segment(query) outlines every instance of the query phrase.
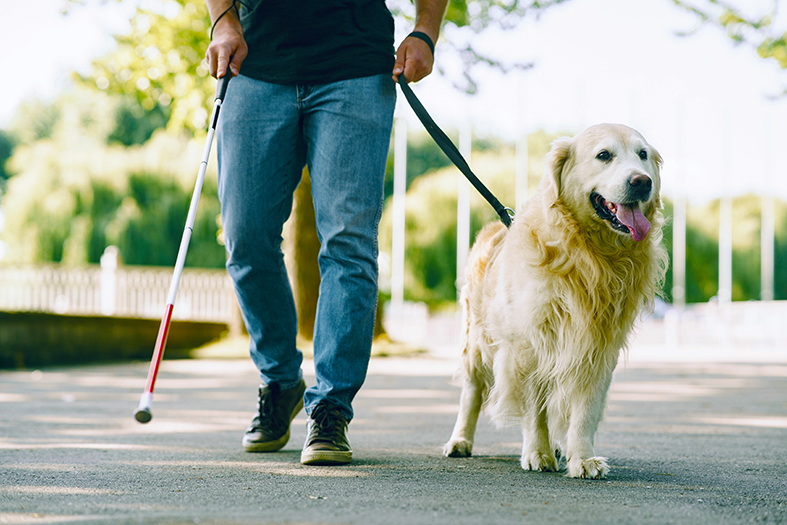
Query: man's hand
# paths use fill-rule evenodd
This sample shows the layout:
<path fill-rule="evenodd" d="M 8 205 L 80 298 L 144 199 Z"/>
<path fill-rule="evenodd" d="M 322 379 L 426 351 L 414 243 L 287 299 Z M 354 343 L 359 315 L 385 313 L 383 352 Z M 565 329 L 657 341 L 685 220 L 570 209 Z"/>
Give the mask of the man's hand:
<path fill-rule="evenodd" d="M 235 10 L 231 8 L 232 1 L 208 0 L 207 5 L 213 21 L 226 9 L 230 8 L 216 24 L 213 30 L 213 38 L 206 52 L 210 75 L 216 78 L 224 77 L 229 63 L 232 76 L 238 76 L 241 65 L 247 54 L 248 48 L 243 35 L 243 31 Z"/>
<path fill-rule="evenodd" d="M 434 56 L 427 43 L 417 37 L 407 36 L 402 42 L 397 50 L 395 63 L 393 71 L 393 80 L 398 81 L 398 75 L 403 74 L 408 82 L 417 82 L 431 73 L 434 62 Z M 416 24 L 414 30 L 426 34 L 431 40 L 433 45 L 437 44 L 443 18 L 445 14 L 448 0 L 415 0 L 416 16 Z"/>
<path fill-rule="evenodd" d="M 404 39 L 397 50 L 396 55 L 396 60 L 393 71 L 393 80 L 398 81 L 399 74 L 403 74 L 408 82 L 417 82 L 431 73 L 433 67 L 434 59 L 432 52 L 427 43 L 418 38 L 410 36 Z"/>

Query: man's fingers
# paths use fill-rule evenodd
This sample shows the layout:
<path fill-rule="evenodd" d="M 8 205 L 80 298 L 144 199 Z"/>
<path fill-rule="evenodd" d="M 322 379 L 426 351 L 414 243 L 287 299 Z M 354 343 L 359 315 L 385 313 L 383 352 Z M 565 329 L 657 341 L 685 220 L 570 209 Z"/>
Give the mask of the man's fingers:
<path fill-rule="evenodd" d="M 393 70 L 393 79 L 398 82 L 398 75 L 402 74 L 405 68 L 405 58 L 406 50 L 401 45 L 398 52 L 397 51 L 396 59 Z"/>
<path fill-rule="evenodd" d="M 217 69 L 217 73 L 216 78 L 221 78 L 225 76 L 227 70 L 227 66 L 229 61 L 227 57 L 223 55 L 219 55 L 217 63 L 218 64 Z"/>
<path fill-rule="evenodd" d="M 397 51 L 397 58 L 394 66 L 393 75 L 395 80 L 403 73 L 408 82 L 416 82 L 424 78 L 432 71 L 433 59 L 432 53 L 428 45 L 420 39 L 408 37 L 402 43 Z"/>
<path fill-rule="evenodd" d="M 410 61 L 405 64 L 405 67 L 403 73 L 408 82 L 418 82 L 427 75 L 425 74 L 421 74 L 420 69 L 413 61 Z"/>
<path fill-rule="evenodd" d="M 244 43 L 236 49 L 234 54 L 230 63 L 230 69 L 233 76 L 238 76 L 241 65 L 247 54 L 247 48 L 244 41 Z"/>
<path fill-rule="evenodd" d="M 232 75 L 236 77 L 239 72 L 241 65 L 247 54 L 248 50 L 246 43 L 240 36 L 233 39 L 219 39 L 222 37 L 218 37 L 209 45 L 206 55 L 210 74 L 216 79 L 224 77 L 227 72 L 228 65 L 231 66 L 230 70 Z"/>
<path fill-rule="evenodd" d="M 219 48 L 220 46 L 212 44 L 209 47 L 206 53 L 206 57 L 208 64 L 209 74 L 215 78 L 221 78 L 226 71 L 228 61 L 228 57 L 227 53 Z"/>
<path fill-rule="evenodd" d="M 207 50 L 206 49 L 205 58 L 207 63 L 209 74 L 215 78 L 217 68 L 216 57 L 214 53 L 213 53 L 210 44 Z"/>

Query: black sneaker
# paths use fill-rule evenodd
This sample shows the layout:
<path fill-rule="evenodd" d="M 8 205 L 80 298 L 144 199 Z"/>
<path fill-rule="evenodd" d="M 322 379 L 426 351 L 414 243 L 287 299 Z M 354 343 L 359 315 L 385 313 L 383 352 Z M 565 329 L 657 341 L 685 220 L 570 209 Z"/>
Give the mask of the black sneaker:
<path fill-rule="evenodd" d="M 349 463 L 352 458 L 352 450 L 346 435 L 347 421 L 337 407 L 327 402 L 323 401 L 315 407 L 307 422 L 308 433 L 301 456 L 301 463 L 307 465 L 340 465 Z"/>
<path fill-rule="evenodd" d="M 257 413 L 253 419 L 243 439 L 243 446 L 246 452 L 269 452 L 281 449 L 289 440 L 291 422 L 303 407 L 303 396 L 306 386 L 302 379 L 297 386 L 286 390 L 280 390 L 278 384 L 260 385 Z"/>

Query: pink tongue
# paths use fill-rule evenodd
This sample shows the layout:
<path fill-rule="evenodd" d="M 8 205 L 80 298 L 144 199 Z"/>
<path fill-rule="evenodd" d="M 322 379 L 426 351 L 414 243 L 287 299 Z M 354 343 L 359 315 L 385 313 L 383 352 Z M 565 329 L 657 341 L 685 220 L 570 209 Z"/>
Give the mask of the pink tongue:
<path fill-rule="evenodd" d="M 617 204 L 618 208 L 617 216 L 618 220 L 630 230 L 634 241 L 642 241 L 647 235 L 651 225 L 637 205 L 631 206 L 624 204 Z"/>

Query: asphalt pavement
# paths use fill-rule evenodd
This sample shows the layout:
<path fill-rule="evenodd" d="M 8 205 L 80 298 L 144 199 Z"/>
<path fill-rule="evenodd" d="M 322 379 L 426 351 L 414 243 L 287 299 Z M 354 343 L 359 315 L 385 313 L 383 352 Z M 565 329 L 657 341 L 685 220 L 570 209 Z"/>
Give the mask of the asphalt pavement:
<path fill-rule="evenodd" d="M 597 436 L 597 453 L 609 458 L 611 471 L 607 480 L 575 480 L 558 473 L 523 472 L 518 463 L 522 440 L 517 428 L 497 429 L 481 417 L 473 458 L 451 459 L 441 456 L 441 446 L 449 438 L 458 407 L 459 388 L 451 382 L 457 361 L 449 356 L 374 357 L 366 384 L 355 402 L 356 416 L 348 432 L 355 452 L 352 464 L 340 467 L 307 467 L 298 463 L 306 428 L 303 412 L 294 420 L 291 440 L 280 453 L 248 454 L 241 449 L 241 437 L 253 414 L 258 376 L 249 359 L 165 360 L 157 381 L 152 421 L 144 426 L 131 418 L 144 385 L 148 362 L 0 372 L 0 523 L 409 524 L 691 523 L 786 523 L 787 517 L 787 369 L 783 352 L 747 364 L 746 353 L 715 363 L 711 351 L 694 361 L 690 352 L 677 352 L 666 362 L 656 353 L 633 353 L 633 358 L 617 367 L 605 416 Z M 314 384 L 314 375 L 306 361 L 306 383 Z"/>

